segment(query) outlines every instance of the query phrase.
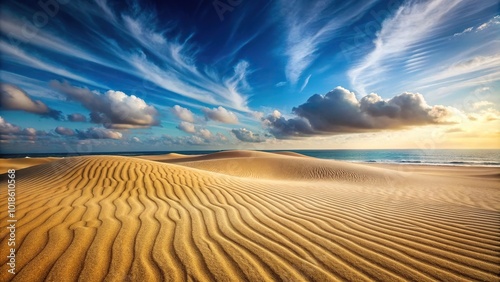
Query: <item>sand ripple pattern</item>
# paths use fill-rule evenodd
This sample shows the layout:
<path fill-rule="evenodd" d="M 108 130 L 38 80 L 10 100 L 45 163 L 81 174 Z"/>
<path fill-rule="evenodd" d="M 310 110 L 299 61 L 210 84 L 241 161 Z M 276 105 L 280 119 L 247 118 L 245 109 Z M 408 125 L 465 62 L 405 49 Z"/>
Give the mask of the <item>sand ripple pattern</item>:
<path fill-rule="evenodd" d="M 246 164 L 240 161 L 236 172 L 202 170 L 209 162 L 191 167 L 127 157 L 93 156 L 63 159 L 18 171 L 17 228 L 17 275 L 13 277 L 7 273 L 6 256 L 0 258 L 0 281 L 316 281 L 499 281 L 500 265 L 500 198 L 498 181 L 486 187 L 474 186 L 473 182 L 451 187 L 438 178 L 416 183 L 416 175 L 408 175 L 405 185 L 391 185 L 401 180 L 401 174 L 386 171 L 378 180 L 376 170 L 350 164 L 347 169 L 339 170 L 319 162 L 310 172 L 295 180 L 286 180 L 284 176 L 258 178 L 255 173 L 240 175 Z M 275 166 L 281 161 L 283 170 L 292 163 L 294 168 L 310 166 L 314 160 L 291 156 L 282 156 L 270 162 Z M 2 250 L 6 244 L 6 213 L 1 213 L 0 220 Z M 381 181 L 387 177 L 395 179 L 390 186 Z M 0 202 L 7 203 L 6 196 L 2 193 Z M 5 188 L 5 174 L 0 183 Z"/>

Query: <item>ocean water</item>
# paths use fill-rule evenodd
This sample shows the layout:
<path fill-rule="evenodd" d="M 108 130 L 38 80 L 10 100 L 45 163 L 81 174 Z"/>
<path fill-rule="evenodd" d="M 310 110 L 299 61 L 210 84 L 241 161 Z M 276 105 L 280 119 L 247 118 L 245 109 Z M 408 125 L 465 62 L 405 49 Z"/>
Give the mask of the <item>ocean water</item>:
<path fill-rule="evenodd" d="M 266 152 L 292 151 L 305 155 L 318 158 L 339 160 L 353 162 L 383 163 L 398 164 L 429 165 L 480 166 L 500 167 L 500 150 L 466 150 L 444 149 L 425 150 L 411 149 L 406 149 L 402 150 L 270 150 Z M 147 155 L 154 155 L 172 153 L 171 151 L 147 151 L 145 152 L 92 152 L 84 154 L 69 153 L 27 154 L 4 154 L 0 156 L 2 158 L 49 157 L 47 156 L 62 157 L 66 157 L 82 155 L 120 155 L 124 156 Z M 199 154 L 207 154 L 221 151 L 175 151 L 178 153 L 190 155 Z"/>
<path fill-rule="evenodd" d="M 305 155 L 318 158 L 340 160 L 354 162 L 385 163 L 399 164 L 430 165 L 479 166 L 489 166 L 500 167 L 500 150 L 475 150 L 441 149 L 428 150 L 408 149 L 402 150 L 296 150 L 295 152 Z"/>

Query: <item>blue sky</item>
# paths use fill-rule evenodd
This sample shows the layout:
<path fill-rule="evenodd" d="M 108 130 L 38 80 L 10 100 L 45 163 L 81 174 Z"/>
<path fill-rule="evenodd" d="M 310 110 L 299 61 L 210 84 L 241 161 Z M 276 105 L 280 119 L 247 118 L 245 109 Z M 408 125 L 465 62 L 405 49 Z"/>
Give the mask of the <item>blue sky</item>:
<path fill-rule="evenodd" d="M 479 5 L 476 1 L 298 1 L 195 0 L 183 1 L 42 1 L 38 2 L 26 1 L 2 1 L 0 20 L 1 84 L 0 140 L 2 153 L 47 152 L 241 149 L 430 148 L 499 148 L 500 14 L 498 1 L 486 0 Z"/>

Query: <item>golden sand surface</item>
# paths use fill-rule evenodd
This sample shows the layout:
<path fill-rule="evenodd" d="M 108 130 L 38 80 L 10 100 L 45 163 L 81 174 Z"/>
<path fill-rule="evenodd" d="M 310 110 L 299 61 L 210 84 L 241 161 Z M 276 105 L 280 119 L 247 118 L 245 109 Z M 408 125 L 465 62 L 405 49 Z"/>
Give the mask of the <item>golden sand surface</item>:
<path fill-rule="evenodd" d="M 58 159 L 2 159 L 2 170 L 16 167 L 16 275 L 8 274 L 7 255 L 7 174 L 0 175 L 1 194 L 0 235 L 0 281 L 283 281 L 500 281 L 500 169 L 475 167 L 377 166 L 311 158 L 292 153 L 279 154 L 247 151 L 229 151 L 206 155 L 190 156 L 176 154 L 136 157 L 106 156 L 89 156 Z"/>
<path fill-rule="evenodd" d="M 0 174 L 2 174 L 6 173 L 9 169 L 13 169 L 17 170 L 37 165 L 51 162 L 55 160 L 59 160 L 61 158 L 47 157 L 45 158 L 14 158 L 0 159 Z"/>

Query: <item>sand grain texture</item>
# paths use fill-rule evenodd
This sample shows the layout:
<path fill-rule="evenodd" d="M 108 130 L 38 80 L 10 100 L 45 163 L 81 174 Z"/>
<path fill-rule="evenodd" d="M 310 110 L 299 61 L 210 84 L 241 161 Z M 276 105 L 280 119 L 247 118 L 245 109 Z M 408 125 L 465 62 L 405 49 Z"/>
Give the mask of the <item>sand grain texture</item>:
<path fill-rule="evenodd" d="M 52 161 L 17 171 L 17 274 L 13 276 L 7 272 L 5 251 L 6 243 L 6 212 L 0 214 L 1 242 L 0 281 L 295 281 L 499 281 L 500 265 L 500 183 L 497 169 L 477 169 L 453 178 L 457 171 L 444 170 L 432 175 L 423 170 L 413 171 L 315 159 L 292 154 L 278 154 L 236 151 L 200 156 L 173 155 L 141 158 L 106 156 L 75 157 Z M 0 186 L 6 187 L 6 175 L 1 175 Z M 6 194 L 1 193 L 0 202 L 7 203 Z"/>

